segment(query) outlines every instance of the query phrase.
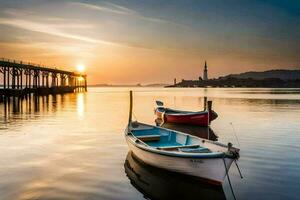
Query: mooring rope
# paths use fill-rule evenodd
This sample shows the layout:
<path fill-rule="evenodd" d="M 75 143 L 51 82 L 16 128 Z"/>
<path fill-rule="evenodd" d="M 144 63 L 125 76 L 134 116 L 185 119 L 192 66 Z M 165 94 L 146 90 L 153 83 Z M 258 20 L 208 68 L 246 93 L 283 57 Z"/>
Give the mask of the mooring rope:
<path fill-rule="evenodd" d="M 234 160 L 236 166 L 240 175 L 241 179 L 243 179 L 243 177 L 239 167 L 236 160 Z"/>
<path fill-rule="evenodd" d="M 226 174 L 229 184 L 232 194 L 234 198 L 234 200 L 236 200 L 236 199 L 233 189 L 230 179 L 227 168 L 224 156 L 225 156 L 225 153 L 222 159 L 224 164 L 224 165 L 226 173 Z"/>
<path fill-rule="evenodd" d="M 235 130 L 234 126 L 232 122 L 230 122 L 231 126 L 232 126 L 233 132 L 239 147 L 240 147 L 240 145 L 238 137 Z"/>
<path fill-rule="evenodd" d="M 134 112 L 132 112 L 133 116 L 134 117 L 137 122 L 138 120 Z"/>

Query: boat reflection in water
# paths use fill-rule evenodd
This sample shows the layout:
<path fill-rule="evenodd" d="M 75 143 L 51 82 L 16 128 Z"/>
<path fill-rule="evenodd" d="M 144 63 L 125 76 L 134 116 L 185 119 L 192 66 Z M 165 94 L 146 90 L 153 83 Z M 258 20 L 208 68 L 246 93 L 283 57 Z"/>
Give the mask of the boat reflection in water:
<path fill-rule="evenodd" d="M 125 167 L 125 171 L 132 185 L 139 191 L 143 194 L 146 199 L 226 199 L 222 186 L 214 186 L 203 182 L 193 177 L 173 172 L 168 171 L 158 168 L 147 165 L 139 159 L 131 152 L 128 152 L 124 166 Z"/>
<path fill-rule="evenodd" d="M 209 127 L 204 127 L 189 125 L 180 124 L 168 123 L 169 122 L 162 123 L 160 119 L 156 119 L 155 121 L 156 125 L 169 129 L 174 130 L 185 133 L 202 138 L 214 141 L 218 141 L 218 137 L 213 130 Z"/>

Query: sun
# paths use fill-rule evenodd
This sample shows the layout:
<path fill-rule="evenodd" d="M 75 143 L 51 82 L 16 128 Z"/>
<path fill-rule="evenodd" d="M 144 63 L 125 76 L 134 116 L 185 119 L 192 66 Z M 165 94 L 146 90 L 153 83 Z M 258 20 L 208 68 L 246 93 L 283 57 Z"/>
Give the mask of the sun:
<path fill-rule="evenodd" d="M 85 66 L 82 64 L 78 64 L 77 67 L 76 67 L 78 72 L 84 72 L 85 70 Z"/>

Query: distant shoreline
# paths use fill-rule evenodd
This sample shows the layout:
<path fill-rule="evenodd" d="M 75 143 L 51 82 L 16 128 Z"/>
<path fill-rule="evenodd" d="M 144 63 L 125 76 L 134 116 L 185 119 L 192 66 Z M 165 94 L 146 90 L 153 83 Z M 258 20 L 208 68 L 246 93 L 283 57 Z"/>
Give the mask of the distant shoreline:
<path fill-rule="evenodd" d="M 88 85 L 88 87 L 164 87 L 169 85 L 171 84 L 144 84 L 146 85 L 138 84 L 115 84 L 117 85 L 109 84 L 90 84 L 92 85 Z"/>
<path fill-rule="evenodd" d="M 243 79 L 228 77 L 230 78 L 224 78 L 205 80 L 207 81 L 199 80 L 182 80 L 182 82 L 173 85 L 165 86 L 168 88 L 176 87 L 185 88 L 198 88 L 196 87 L 203 88 L 213 87 L 220 88 L 300 88 L 300 79 L 290 80 L 284 80 L 276 78 L 269 78 L 260 80 L 248 78 L 247 79 Z"/>
<path fill-rule="evenodd" d="M 213 79 L 203 80 L 200 78 L 197 80 L 188 80 L 182 79 L 182 81 L 177 84 L 175 80 L 173 85 L 165 86 L 168 87 L 211 87 L 228 88 L 232 87 L 236 88 L 262 88 L 260 87 L 267 88 L 300 88 L 300 70 L 270 70 L 262 72 L 247 72 L 239 74 L 232 74 L 225 76 Z"/>
<path fill-rule="evenodd" d="M 241 87 L 231 87 L 227 86 L 221 87 L 209 87 L 211 86 L 205 87 L 181 87 L 163 86 L 152 87 L 154 88 L 170 88 L 168 89 L 177 88 L 187 88 L 185 89 L 192 88 L 190 89 L 197 88 L 228 88 L 226 89 L 235 88 L 245 88 L 262 89 L 270 88 L 279 89 L 300 89 L 300 85 L 299 87 Z M 151 88 L 151 86 L 133 86 L 135 85 L 129 86 L 124 86 L 120 85 L 116 86 L 98 86 L 92 85 L 87 87 L 94 88 L 98 88 L 96 87 L 103 88 L 124 88 L 128 87 L 133 88 Z"/>

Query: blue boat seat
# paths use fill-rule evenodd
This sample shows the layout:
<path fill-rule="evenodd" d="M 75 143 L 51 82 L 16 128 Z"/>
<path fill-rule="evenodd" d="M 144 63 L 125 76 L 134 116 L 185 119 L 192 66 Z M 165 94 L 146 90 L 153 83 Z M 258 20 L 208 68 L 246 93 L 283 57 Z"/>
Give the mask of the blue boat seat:
<path fill-rule="evenodd" d="M 179 148 L 196 148 L 200 146 L 198 145 L 183 145 L 185 146 L 182 145 L 178 146 L 180 145 L 176 146 L 171 146 L 161 147 L 157 147 L 157 149 L 164 150 L 175 150 Z"/>
<path fill-rule="evenodd" d="M 155 141 L 159 141 L 160 139 L 160 135 L 139 135 L 141 136 L 136 136 L 138 139 L 144 142 Z"/>

